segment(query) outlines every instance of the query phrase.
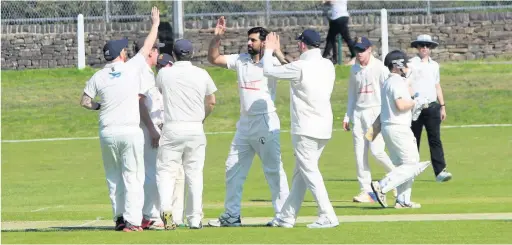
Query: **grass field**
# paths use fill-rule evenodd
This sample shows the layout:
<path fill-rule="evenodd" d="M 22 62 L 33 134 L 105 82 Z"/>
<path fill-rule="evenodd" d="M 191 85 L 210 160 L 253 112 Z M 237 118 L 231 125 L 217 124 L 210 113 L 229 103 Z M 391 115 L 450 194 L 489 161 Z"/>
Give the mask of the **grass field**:
<path fill-rule="evenodd" d="M 410 210 L 380 209 L 377 204 L 357 204 L 350 201 L 358 191 L 350 133 L 336 131 L 325 150 L 320 163 L 330 197 L 338 215 L 446 214 L 461 213 L 512 213 L 512 198 L 509 189 L 512 184 L 512 127 L 485 127 L 481 128 L 448 128 L 441 130 L 448 168 L 454 175 L 454 179 L 446 183 L 435 183 L 431 167 L 417 178 L 414 185 L 413 199 L 423 205 L 422 209 Z M 76 221 L 78 226 L 82 220 L 111 220 L 111 214 L 98 140 L 2 143 L 2 223 L 37 221 Z M 335 229 L 308 231 L 302 223 L 295 229 L 286 230 L 275 228 L 250 227 L 234 228 L 208 228 L 198 231 L 184 229 L 173 232 L 145 232 L 138 234 L 123 234 L 104 229 L 37 229 L 26 231 L 1 231 L 3 243 L 241 243 L 511 243 L 511 220 L 493 221 L 458 221 L 372 222 L 343 223 Z M 54 70 L 2 71 L 2 140 L 44 138 L 97 136 L 97 113 L 81 109 L 78 102 L 85 82 L 94 70 L 59 69 Z M 487 65 L 475 62 L 442 65 L 441 78 L 447 103 L 448 119 L 443 125 L 512 123 L 512 93 L 510 64 Z M 214 218 L 222 212 L 224 195 L 224 163 L 233 133 L 209 135 L 205 171 L 204 207 L 205 218 Z M 208 131 L 233 131 L 239 110 L 234 73 L 212 67 L 209 71 L 217 84 L 219 104 L 206 125 Z M 271 217 L 272 213 L 269 194 L 261 169 L 260 159 L 255 159 L 245 186 L 241 217 Z M 336 88 L 332 99 L 335 116 L 342 118 L 345 111 L 347 67 L 338 67 Z M 277 103 L 283 129 L 289 128 L 289 102 L 288 85 L 284 82 L 279 85 Z M 290 181 L 293 168 L 293 157 L 289 133 L 281 135 L 283 161 Z M 299 216 L 315 216 L 317 209 L 309 192 Z M 380 178 L 385 172 L 371 160 L 374 178 Z M 428 160 L 428 147 L 424 136 L 421 152 L 422 160 Z M 341 118 L 334 127 L 340 129 Z"/>

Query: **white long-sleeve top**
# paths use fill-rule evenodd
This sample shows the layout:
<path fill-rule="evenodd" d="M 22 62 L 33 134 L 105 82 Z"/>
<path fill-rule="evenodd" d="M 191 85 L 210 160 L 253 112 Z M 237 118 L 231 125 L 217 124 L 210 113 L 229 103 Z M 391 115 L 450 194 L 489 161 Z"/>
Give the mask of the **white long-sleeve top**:
<path fill-rule="evenodd" d="M 383 63 L 372 55 L 367 65 L 363 66 L 358 63 L 354 64 L 351 68 L 350 73 L 348 93 L 347 115 L 351 122 L 353 120 L 354 110 L 381 106 L 381 89 L 385 80 L 388 78 L 390 73 L 388 68 L 383 65 Z"/>
<path fill-rule="evenodd" d="M 273 66 L 271 61 L 273 50 L 266 48 L 263 58 L 263 67 L 264 75 L 270 77 L 290 81 L 290 92 L 291 104 L 290 108 L 291 118 L 291 134 L 307 136 L 319 139 L 330 139 L 332 134 L 333 120 L 332 108 L 330 100 L 335 80 L 335 68 L 331 61 L 322 57 L 320 49 L 312 49 L 307 51 L 300 55 L 300 59 L 291 63 L 281 66 Z"/>

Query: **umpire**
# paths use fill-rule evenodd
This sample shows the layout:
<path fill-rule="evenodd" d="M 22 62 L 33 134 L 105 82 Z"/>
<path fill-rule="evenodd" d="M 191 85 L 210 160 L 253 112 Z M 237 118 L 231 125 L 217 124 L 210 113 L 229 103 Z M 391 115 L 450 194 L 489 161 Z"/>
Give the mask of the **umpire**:
<path fill-rule="evenodd" d="M 411 47 L 418 49 L 418 54 L 410 60 L 410 65 L 412 72 L 410 78 L 412 90 L 422 96 L 426 97 L 429 101 L 433 101 L 428 108 L 423 109 L 417 120 L 412 122 L 411 128 L 415 136 L 419 151 L 423 126 L 425 126 L 427 134 L 430 151 L 432 165 L 435 173 L 437 182 L 444 182 L 448 181 L 452 178 L 452 174 L 447 171 L 443 148 L 440 136 L 440 125 L 446 118 L 446 107 L 440 82 L 440 73 L 439 64 L 430 57 L 430 52 L 438 46 L 438 43 L 433 41 L 430 35 L 420 35 L 411 43 Z"/>

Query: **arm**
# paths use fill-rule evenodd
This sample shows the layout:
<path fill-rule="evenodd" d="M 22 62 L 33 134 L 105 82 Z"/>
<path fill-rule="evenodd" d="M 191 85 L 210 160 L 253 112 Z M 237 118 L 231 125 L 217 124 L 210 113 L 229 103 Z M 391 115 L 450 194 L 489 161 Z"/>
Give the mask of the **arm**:
<path fill-rule="evenodd" d="M 147 128 L 151 131 L 156 130 L 153 123 L 151 118 L 147 107 L 145 104 L 146 96 L 139 94 L 139 104 L 140 118 L 141 120 Z"/>
<path fill-rule="evenodd" d="M 81 104 L 81 106 L 89 110 L 99 110 L 101 107 L 102 106 L 98 103 L 93 101 L 91 97 L 84 92 L 82 96 L 80 104 Z"/>
<path fill-rule="evenodd" d="M 437 69 L 436 86 L 435 84 L 436 90 L 437 98 L 441 106 L 441 110 L 440 111 L 441 115 L 441 119 L 443 122 L 446 118 L 446 110 L 443 92 L 440 83 L 440 74 L 439 69 Z"/>
<path fill-rule="evenodd" d="M 407 111 L 412 109 L 414 107 L 415 103 L 415 101 L 407 98 L 399 98 L 395 100 L 395 104 L 398 110 L 404 112 L 402 111 Z"/>
<path fill-rule="evenodd" d="M 279 49 L 274 52 L 275 56 L 279 61 L 281 64 L 285 64 L 292 63 L 287 59 L 286 58 L 280 49 Z"/>
<path fill-rule="evenodd" d="M 351 119 L 353 119 L 353 115 L 356 103 L 357 97 L 357 90 L 355 74 L 353 74 L 352 71 L 349 80 L 348 97 L 347 112 L 347 116 L 349 117 L 349 121 Z"/>
<path fill-rule="evenodd" d="M 160 13 L 157 7 L 153 7 L 151 12 L 152 26 L 150 31 L 146 39 L 145 38 L 144 46 L 140 49 L 139 53 L 140 53 L 146 58 L 148 57 L 157 38 L 159 24 L 160 22 L 160 16 L 159 18 Z"/>
<path fill-rule="evenodd" d="M 205 119 L 210 115 L 214 108 L 216 103 L 216 99 L 214 94 L 210 94 L 212 95 L 206 95 L 205 98 Z M 203 122 L 204 124 L 204 119 Z"/>
<path fill-rule="evenodd" d="M 226 67 L 227 65 L 227 60 L 225 56 L 220 54 L 219 49 L 221 38 L 221 37 L 224 33 L 226 28 L 225 24 L 225 20 L 223 16 L 222 16 L 217 20 L 217 25 L 214 32 L 214 37 L 211 41 L 209 46 L 208 55 L 208 61 L 212 64 L 214 65 Z"/>
<path fill-rule="evenodd" d="M 296 64 L 292 63 L 287 64 L 282 66 L 273 66 L 272 61 L 272 56 L 273 50 L 269 49 L 266 49 L 263 58 L 263 71 L 265 76 L 280 79 L 286 79 L 288 80 L 293 79 L 297 79 L 301 77 L 301 69 Z"/>

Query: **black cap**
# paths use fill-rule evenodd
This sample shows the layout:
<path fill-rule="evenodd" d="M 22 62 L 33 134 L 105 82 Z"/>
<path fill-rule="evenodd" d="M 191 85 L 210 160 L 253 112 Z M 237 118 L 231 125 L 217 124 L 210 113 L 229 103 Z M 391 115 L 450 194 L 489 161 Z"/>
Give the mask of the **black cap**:
<path fill-rule="evenodd" d="M 193 47 L 192 42 L 186 39 L 180 39 L 175 42 L 173 50 L 176 55 L 181 55 L 179 56 L 190 54 L 193 52 Z"/>
<path fill-rule="evenodd" d="M 386 55 L 384 62 L 384 64 L 390 71 L 395 67 L 401 69 L 407 67 L 408 59 L 407 55 L 403 52 L 399 50 L 394 50 Z"/>
<path fill-rule="evenodd" d="M 121 52 L 123 49 L 128 47 L 128 39 L 124 38 L 126 39 L 112 40 L 109 41 L 104 45 L 103 50 L 104 57 L 107 61 L 111 61 L 115 59 L 120 56 Z"/>
<path fill-rule="evenodd" d="M 134 44 L 134 51 L 137 53 L 144 45 L 146 38 L 139 38 Z M 155 44 L 154 42 L 153 48 L 160 48 L 165 46 L 165 44 L 163 43 L 156 42 Z"/>
<path fill-rule="evenodd" d="M 165 66 L 169 64 L 173 65 L 173 60 L 172 56 L 166 53 L 163 53 L 159 55 L 157 59 L 157 63 L 162 66 Z"/>
<path fill-rule="evenodd" d="M 306 29 L 295 39 L 300 41 L 303 42 L 308 45 L 316 47 L 320 47 L 321 42 L 321 38 L 319 33 L 311 29 Z"/>

